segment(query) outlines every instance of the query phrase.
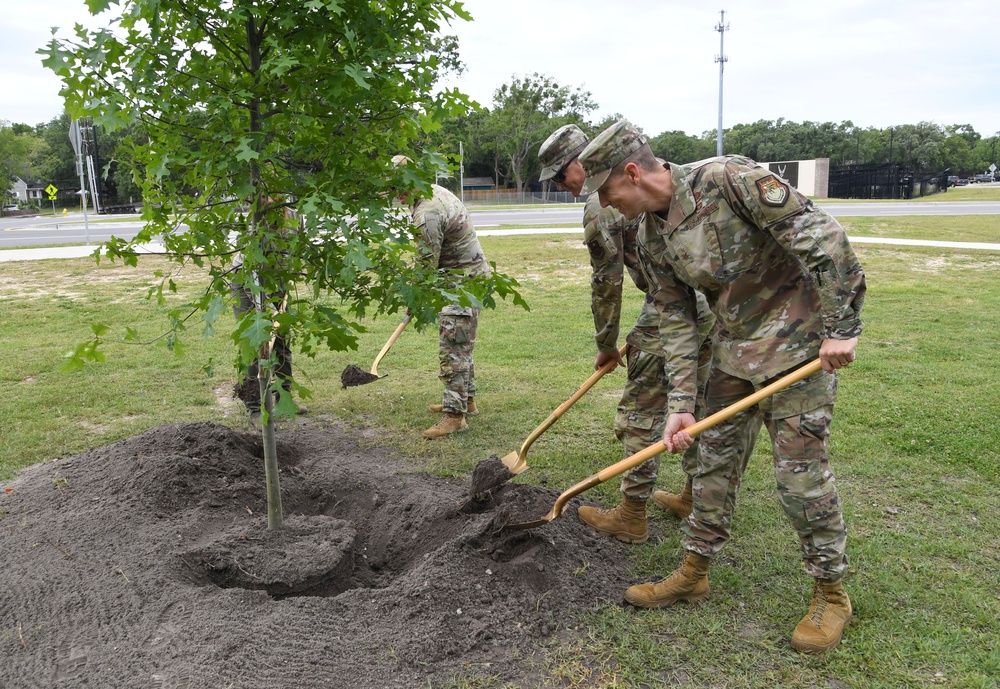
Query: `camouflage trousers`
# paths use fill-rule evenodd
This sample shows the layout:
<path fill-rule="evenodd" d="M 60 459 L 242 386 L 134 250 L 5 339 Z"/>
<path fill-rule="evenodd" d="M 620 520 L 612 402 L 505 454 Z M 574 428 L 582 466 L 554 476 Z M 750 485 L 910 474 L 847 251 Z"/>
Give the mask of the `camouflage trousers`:
<path fill-rule="evenodd" d="M 627 380 L 616 414 L 614 429 L 617 438 L 623 442 L 626 458 L 662 440 L 668 399 L 669 381 L 664 372 L 664 356 L 646 351 L 654 343 L 659 344 L 659 334 L 653 329 L 637 327 L 629 334 L 626 347 Z M 629 499 L 646 501 L 651 496 L 657 479 L 661 455 L 657 455 L 624 475 L 620 491 Z M 709 335 L 714 318 L 699 325 L 702 345 L 699 351 L 698 382 L 698 396 L 696 400 L 696 417 L 702 418 L 704 386 L 711 368 L 712 354 L 712 341 Z M 687 477 L 693 477 L 697 470 L 698 440 L 682 456 L 681 467 Z M 643 343 L 643 348 L 637 347 L 634 342 Z M 706 306 L 703 313 L 709 314 Z"/>
<path fill-rule="evenodd" d="M 701 434 L 697 470 L 693 483 L 693 513 L 683 522 L 684 548 L 709 556 L 718 553 L 731 535 L 731 525 L 739 488 L 749 455 L 746 445 L 750 437 L 749 429 L 765 425 L 772 441 L 775 477 L 780 504 L 796 530 L 800 541 L 802 558 L 809 576 L 833 581 L 840 580 L 847 568 L 846 531 L 833 474 L 828 463 L 827 447 L 837 387 L 837 376 L 821 371 Z M 713 367 L 705 392 L 706 413 L 713 413 L 753 393 L 754 384 Z"/>
<path fill-rule="evenodd" d="M 630 456 L 662 439 L 669 386 L 669 382 L 664 373 L 664 356 L 643 351 L 631 344 L 626 347 L 627 381 L 617 409 L 614 426 L 615 435 L 624 445 L 625 457 Z M 635 500 L 646 500 L 651 496 L 658 474 L 660 455 L 657 455 L 624 475 L 621 484 L 621 491 L 627 498 Z"/>
<path fill-rule="evenodd" d="M 467 413 L 467 399 L 475 397 L 476 391 L 473 353 L 478 323 L 479 309 L 450 306 L 438 314 L 440 377 L 445 387 L 442 400 L 443 411 L 450 413 Z"/>

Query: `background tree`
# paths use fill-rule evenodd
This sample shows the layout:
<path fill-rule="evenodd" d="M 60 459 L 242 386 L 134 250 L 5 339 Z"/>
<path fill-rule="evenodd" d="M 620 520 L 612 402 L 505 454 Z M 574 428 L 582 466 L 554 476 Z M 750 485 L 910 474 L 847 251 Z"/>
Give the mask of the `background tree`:
<path fill-rule="evenodd" d="M 713 135 L 711 139 L 701 138 L 676 130 L 661 133 L 649 139 L 649 144 L 653 154 L 667 161 L 679 164 L 684 164 L 711 157 L 716 154 L 716 143 Z"/>
<path fill-rule="evenodd" d="M 171 309 L 167 347 L 179 351 L 187 320 L 200 313 L 203 333 L 212 333 L 229 304 L 231 279 L 250 288 L 260 303 L 239 321 L 231 336 L 237 346 L 236 364 L 242 373 L 259 356 L 270 526 L 282 525 L 272 413 L 293 413 L 292 399 L 273 383 L 274 360 L 268 343 L 278 331 L 309 357 L 321 346 L 337 350 L 356 348 L 360 316 L 409 310 L 418 325 L 426 324 L 446 303 L 491 307 L 497 294 L 519 300 L 514 281 L 496 272 L 470 282 L 413 265 L 408 219 L 390 207 L 390 199 L 405 191 L 428 193 L 434 170 L 444 168 L 440 155 L 409 150 L 418 135 L 470 105 L 456 90 L 434 90 L 440 67 L 454 57 L 439 31 L 448 20 L 469 17 L 456 0 L 241 0 L 194 3 L 187 0 L 121 0 L 121 16 L 108 28 L 91 31 L 78 27 L 74 39 L 52 39 L 43 62 L 62 78 L 67 109 L 73 117 L 88 116 L 110 131 L 141 123 L 148 140 L 132 139 L 134 154 L 128 162 L 143 185 L 145 229 L 131 242 L 113 239 L 106 245 L 109 256 L 133 264 L 138 260 L 132 245 L 161 237 L 169 256 L 181 266 L 189 262 L 208 267 L 210 281 L 202 297 Z M 95 325 L 96 338 L 79 346 L 69 359 L 71 366 L 99 357 L 104 329 Z M 392 153 L 406 152 L 419 162 L 397 169 L 388 164 Z M 159 299 L 175 287 L 169 274 L 150 293 Z M 113 0 L 88 0 L 94 15 L 108 8 Z M 233 252 L 242 252 L 242 266 L 232 266 Z M 294 392 L 309 394 L 296 380 Z"/>
<path fill-rule="evenodd" d="M 537 156 L 538 147 L 554 129 L 571 122 L 585 122 L 587 114 L 597 107 L 590 94 L 579 87 L 573 89 L 560 85 L 551 77 L 535 73 L 525 77 L 513 76 L 511 82 L 500 86 L 494 93 L 494 106 L 485 122 L 484 133 L 489 143 L 483 145 L 494 154 L 498 174 L 502 172 L 506 181 L 512 181 L 517 191 L 523 191 L 530 177 L 539 171 Z"/>
<path fill-rule="evenodd" d="M 37 139 L 31 131 L 23 125 L 17 125 L 11 126 L 7 121 L 0 121 L 0 202 L 0 214 L 3 207 L 10 203 L 12 198 L 10 193 L 13 183 L 19 178 L 24 179 L 29 176 L 31 154 L 37 143 Z"/>

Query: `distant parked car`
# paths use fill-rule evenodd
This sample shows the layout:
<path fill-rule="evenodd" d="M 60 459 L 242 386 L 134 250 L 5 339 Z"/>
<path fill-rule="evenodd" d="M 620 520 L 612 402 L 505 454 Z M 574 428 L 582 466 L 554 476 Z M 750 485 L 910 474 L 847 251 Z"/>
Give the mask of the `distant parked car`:
<path fill-rule="evenodd" d="M 975 176 L 975 182 L 993 182 L 993 174 L 979 174 Z"/>
<path fill-rule="evenodd" d="M 948 176 L 948 186 L 951 187 L 959 186 L 963 186 L 968 184 L 968 180 L 964 178 L 957 176 Z"/>
<path fill-rule="evenodd" d="M 18 211 L 19 209 L 20 208 L 16 205 L 8 205 L 3 207 L 4 212 L 8 211 Z"/>

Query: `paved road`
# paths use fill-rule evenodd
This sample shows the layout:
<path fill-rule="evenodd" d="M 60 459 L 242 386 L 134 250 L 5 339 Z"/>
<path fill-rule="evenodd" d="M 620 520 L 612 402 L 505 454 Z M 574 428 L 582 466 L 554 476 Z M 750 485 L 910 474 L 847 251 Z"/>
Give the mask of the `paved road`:
<path fill-rule="evenodd" d="M 836 218 L 920 215 L 1000 215 L 1000 202 L 900 202 L 894 203 L 866 202 L 864 203 L 834 203 L 823 205 L 824 209 Z M 583 215 L 583 204 L 573 207 L 553 208 L 470 211 L 477 227 L 484 227 L 513 224 L 537 226 L 560 224 L 571 225 L 581 225 Z"/>
<path fill-rule="evenodd" d="M 0 218 L 0 249 L 8 248 L 84 242 L 86 234 L 82 214 L 76 213 L 66 218 Z M 1000 202 L 867 202 L 863 203 L 830 203 L 823 207 L 836 218 L 920 215 L 1000 215 Z M 582 224 L 583 204 L 571 207 L 488 210 L 471 210 L 477 228 L 487 229 L 501 225 L 521 225 L 532 228 L 559 225 L 567 227 L 578 227 Z M 105 241 L 112 235 L 128 239 L 134 236 L 142 225 L 131 216 L 95 216 L 89 222 L 91 243 L 97 244 Z"/>

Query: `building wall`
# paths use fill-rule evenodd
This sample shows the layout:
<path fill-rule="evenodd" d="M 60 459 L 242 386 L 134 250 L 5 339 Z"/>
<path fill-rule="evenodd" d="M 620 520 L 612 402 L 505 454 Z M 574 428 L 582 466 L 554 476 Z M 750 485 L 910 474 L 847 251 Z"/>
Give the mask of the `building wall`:
<path fill-rule="evenodd" d="M 807 196 L 819 198 L 827 198 L 829 193 L 829 158 L 793 161 L 758 162 L 762 166 L 777 174 L 803 194 Z"/>

